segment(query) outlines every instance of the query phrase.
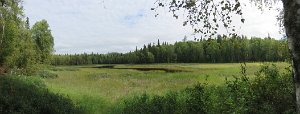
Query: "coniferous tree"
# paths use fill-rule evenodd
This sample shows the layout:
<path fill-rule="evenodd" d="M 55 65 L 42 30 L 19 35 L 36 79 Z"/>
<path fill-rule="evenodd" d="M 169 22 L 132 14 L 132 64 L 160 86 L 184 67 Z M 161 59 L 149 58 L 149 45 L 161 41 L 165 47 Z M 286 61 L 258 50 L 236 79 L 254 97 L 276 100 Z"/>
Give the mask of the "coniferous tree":
<path fill-rule="evenodd" d="M 245 62 L 252 62 L 275 61 L 285 61 L 288 57 L 288 48 L 286 40 L 277 40 L 270 38 L 265 38 L 265 39 L 253 37 L 249 39 L 244 36 L 240 37 L 236 36 L 232 37 L 222 36 L 218 35 L 215 39 L 211 38 L 207 39 L 203 39 L 199 41 L 195 41 L 177 42 L 173 44 L 169 44 L 165 42 L 161 45 L 155 45 L 151 44 L 145 45 L 141 49 L 137 49 L 133 52 L 126 53 L 92 54 L 61 55 L 55 55 L 52 64 L 59 65 L 70 65 L 91 64 L 95 64 L 130 63 L 130 64 L 137 63 L 212 63 Z M 70 62 L 59 62 L 62 61 L 66 61 L 66 60 Z"/>

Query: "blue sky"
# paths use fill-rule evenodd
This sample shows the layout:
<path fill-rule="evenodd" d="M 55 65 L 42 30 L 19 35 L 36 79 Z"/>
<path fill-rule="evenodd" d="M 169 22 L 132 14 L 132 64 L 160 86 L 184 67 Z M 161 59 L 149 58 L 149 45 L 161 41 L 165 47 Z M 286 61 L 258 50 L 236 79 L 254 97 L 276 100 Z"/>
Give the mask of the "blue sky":
<path fill-rule="evenodd" d="M 159 11 L 159 16 L 155 18 L 155 12 L 150 10 L 154 5 L 155 0 L 24 0 L 24 7 L 26 16 L 30 18 L 31 25 L 40 20 L 46 19 L 50 25 L 55 42 L 55 49 L 57 54 L 70 53 L 81 53 L 85 52 L 89 53 L 93 52 L 97 53 L 120 52 L 127 52 L 135 49 L 136 46 L 141 47 L 145 44 L 152 42 L 156 42 L 158 38 L 162 41 L 173 42 L 182 40 L 185 35 L 191 40 L 194 39 L 191 27 L 187 26 L 183 28 L 182 24 L 183 18 L 174 19 L 170 13 L 163 9 Z M 276 25 L 276 21 L 275 17 L 278 13 L 274 10 L 267 10 L 262 13 L 256 8 L 248 4 L 244 8 L 244 17 L 246 20 L 245 24 L 235 23 L 238 26 L 237 33 L 249 36 L 254 36 L 265 37 L 269 34 L 273 37 L 280 39 L 282 35 L 278 33 L 279 28 Z M 220 30 L 221 35 L 224 30 Z"/>

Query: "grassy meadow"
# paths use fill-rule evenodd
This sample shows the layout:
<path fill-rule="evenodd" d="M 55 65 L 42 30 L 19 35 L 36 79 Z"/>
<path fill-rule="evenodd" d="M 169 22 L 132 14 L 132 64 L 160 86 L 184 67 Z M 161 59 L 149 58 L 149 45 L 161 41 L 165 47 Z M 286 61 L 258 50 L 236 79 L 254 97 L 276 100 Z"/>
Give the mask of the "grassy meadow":
<path fill-rule="evenodd" d="M 72 99 L 76 104 L 80 105 L 83 109 L 88 111 L 88 113 L 108 113 L 113 110 L 112 107 L 117 103 L 124 98 L 144 93 L 161 95 L 169 91 L 177 91 L 193 85 L 199 82 L 202 83 L 206 83 L 209 85 L 217 85 L 224 84 L 226 79 L 233 79 L 233 76 L 240 76 L 240 63 L 222 63 L 218 64 L 152 64 L 130 65 L 129 64 L 115 65 L 114 69 L 110 68 L 100 68 L 105 65 L 71 66 L 61 66 L 53 68 L 52 72 L 58 74 L 58 78 L 49 78 L 44 80 L 50 90 L 56 93 L 60 93 Z M 247 63 L 247 73 L 249 77 L 254 76 L 254 74 L 259 68 L 262 63 Z M 170 70 L 176 72 L 170 72 L 158 69 L 150 70 L 139 70 L 136 68 L 161 68 Z M 281 62 L 282 63 L 275 63 L 279 69 L 285 69 L 289 64 Z"/>

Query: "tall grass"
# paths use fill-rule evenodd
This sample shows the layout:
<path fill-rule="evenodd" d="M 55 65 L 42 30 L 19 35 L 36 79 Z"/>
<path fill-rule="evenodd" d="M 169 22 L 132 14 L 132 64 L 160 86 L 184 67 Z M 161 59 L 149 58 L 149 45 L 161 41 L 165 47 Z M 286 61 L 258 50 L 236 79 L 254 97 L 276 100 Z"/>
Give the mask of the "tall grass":
<path fill-rule="evenodd" d="M 114 113 L 135 114 L 292 114 L 296 111 L 294 88 L 291 76 L 291 72 L 288 68 L 285 72 L 280 73 L 276 65 L 263 65 L 257 73 L 255 77 L 251 79 L 246 76 L 246 70 L 242 68 L 242 73 L 240 77 L 235 77 L 235 79 L 228 81 L 223 85 L 213 86 L 198 84 L 177 92 L 169 92 L 163 96 L 144 94 L 128 98 L 124 100 L 116 106 L 119 112 Z"/>
<path fill-rule="evenodd" d="M 237 79 L 233 77 L 241 77 L 240 70 L 240 63 L 231 63 L 229 64 L 161 64 L 139 65 L 117 65 L 118 68 L 128 68 L 132 67 L 137 68 L 161 68 L 180 69 L 190 72 L 184 72 L 168 73 L 161 71 L 142 71 L 123 69 L 104 69 L 88 68 L 94 66 L 84 66 L 84 68 L 71 66 L 55 67 L 51 72 L 58 74 L 57 78 L 44 78 L 47 86 L 52 92 L 59 93 L 69 97 L 75 103 L 80 106 L 89 114 L 98 114 L 123 113 L 124 101 L 131 102 L 130 99 L 137 99 L 133 96 L 141 96 L 144 92 L 147 99 L 152 99 L 152 97 L 156 95 L 155 99 L 168 99 L 166 100 L 159 100 L 155 103 L 160 104 L 166 102 L 170 104 L 169 109 L 173 109 L 172 107 L 178 107 L 178 110 L 186 106 L 186 96 L 190 95 L 185 90 L 186 88 L 193 89 L 195 84 L 199 82 L 203 84 L 197 84 L 204 88 L 204 95 L 208 96 L 209 102 L 211 104 L 205 104 L 208 108 L 205 109 L 212 109 L 219 108 L 221 109 L 215 111 L 216 113 L 222 109 L 226 109 L 226 107 L 221 108 L 218 104 L 218 102 L 224 103 L 229 91 L 227 85 Z M 247 70 L 246 74 L 250 81 L 255 80 L 255 72 L 257 72 L 261 63 L 247 63 Z M 289 64 L 285 63 L 275 63 L 279 70 L 279 74 L 287 71 L 282 70 Z M 160 109 L 160 105 L 156 105 L 159 107 L 153 109 Z M 177 112 L 185 112 L 183 111 L 174 111 Z M 220 97 L 224 94 L 224 98 Z"/>

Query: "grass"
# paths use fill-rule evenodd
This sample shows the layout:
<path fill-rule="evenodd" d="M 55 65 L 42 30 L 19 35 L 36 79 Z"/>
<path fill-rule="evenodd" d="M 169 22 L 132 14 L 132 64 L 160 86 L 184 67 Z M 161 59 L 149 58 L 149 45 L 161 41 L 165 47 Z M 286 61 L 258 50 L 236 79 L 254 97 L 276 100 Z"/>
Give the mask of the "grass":
<path fill-rule="evenodd" d="M 132 69 L 111 69 L 89 68 L 93 66 L 67 66 L 57 67 L 54 73 L 58 74 L 58 77 L 53 79 L 44 79 L 48 87 L 51 91 L 58 92 L 70 97 L 75 102 L 84 108 L 89 113 L 108 113 L 113 105 L 125 97 L 131 96 L 144 93 L 162 95 L 169 91 L 175 91 L 183 89 L 198 82 L 213 85 L 224 84 L 226 78 L 231 80 L 234 75 L 238 76 L 240 71 L 240 63 L 223 63 L 221 64 L 165 64 L 119 65 L 114 66 L 117 68 L 164 68 L 176 70 L 182 70 L 187 72 L 168 73 L 164 71 L 140 71 Z M 247 63 L 247 74 L 252 77 L 262 63 Z M 274 63 L 278 65 L 279 69 L 283 69 L 289 65 L 286 63 Z"/>

